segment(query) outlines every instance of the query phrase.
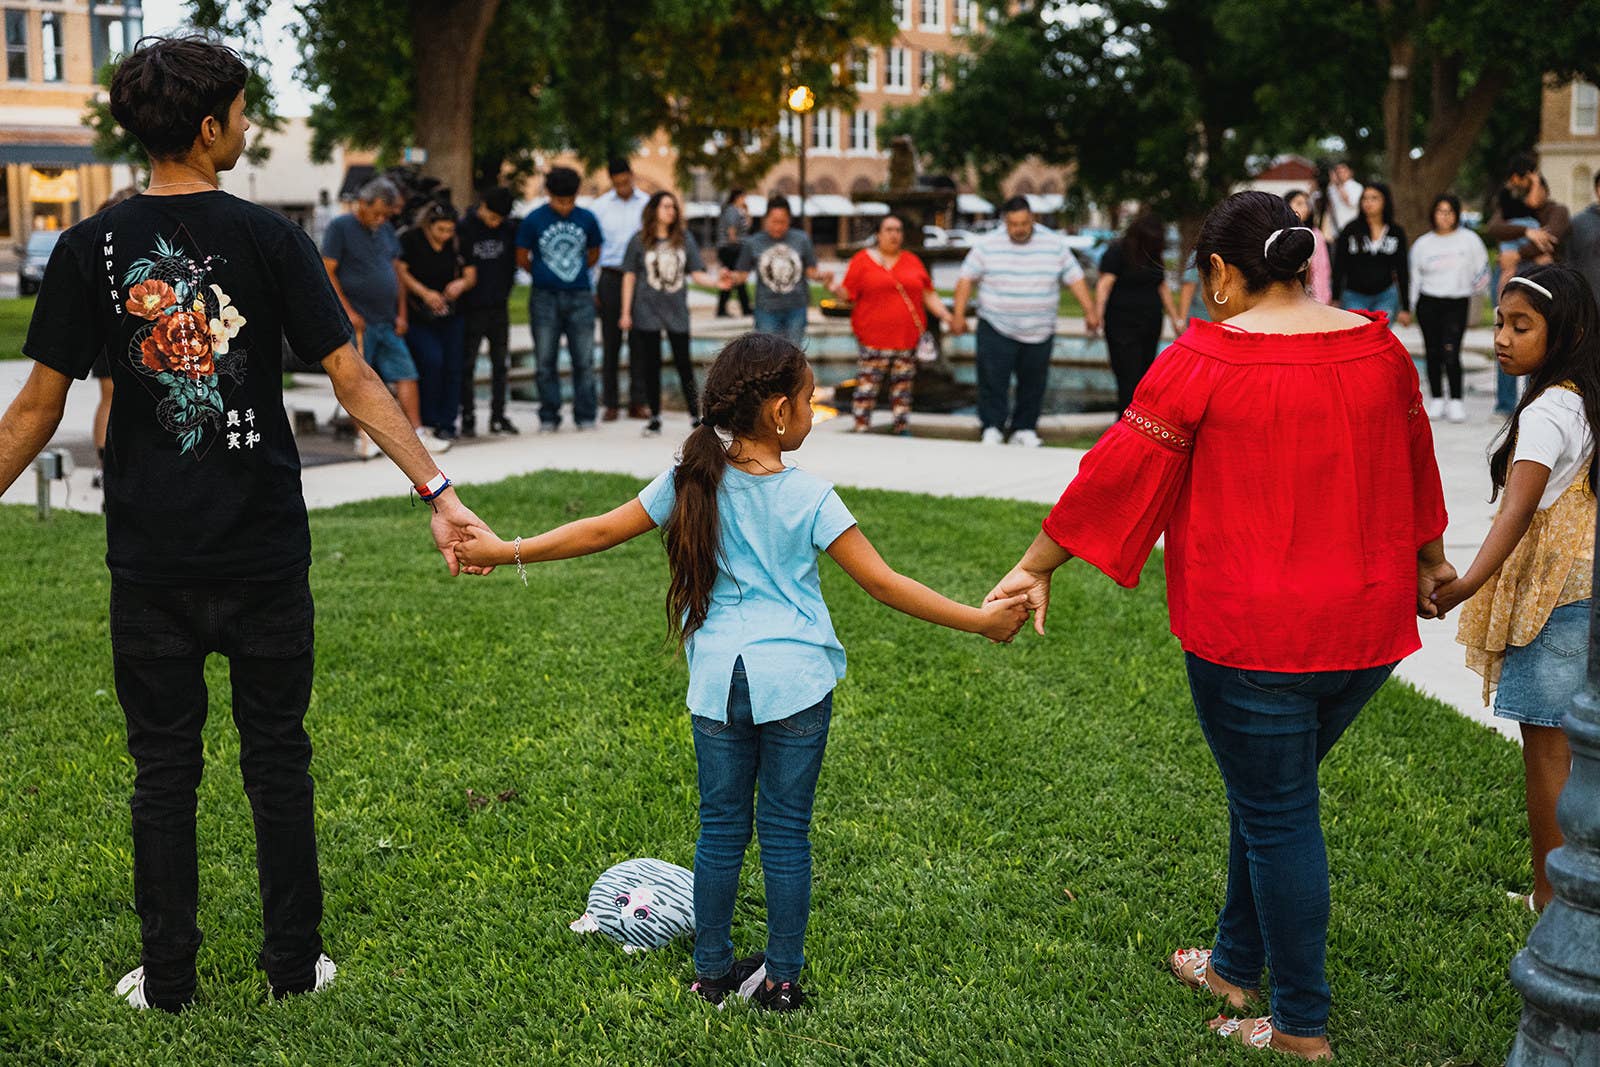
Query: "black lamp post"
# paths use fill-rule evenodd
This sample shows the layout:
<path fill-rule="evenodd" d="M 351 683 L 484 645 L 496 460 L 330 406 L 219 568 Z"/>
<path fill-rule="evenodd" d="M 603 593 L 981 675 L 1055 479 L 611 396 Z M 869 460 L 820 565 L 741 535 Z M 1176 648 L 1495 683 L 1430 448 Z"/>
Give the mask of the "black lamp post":
<path fill-rule="evenodd" d="M 812 111 L 816 102 L 815 94 L 808 86 L 800 85 L 789 92 L 786 102 L 789 109 L 799 116 L 800 138 L 798 161 L 799 205 L 798 217 L 803 230 L 809 238 L 811 232 L 810 221 L 806 213 L 806 203 L 807 115 Z"/>

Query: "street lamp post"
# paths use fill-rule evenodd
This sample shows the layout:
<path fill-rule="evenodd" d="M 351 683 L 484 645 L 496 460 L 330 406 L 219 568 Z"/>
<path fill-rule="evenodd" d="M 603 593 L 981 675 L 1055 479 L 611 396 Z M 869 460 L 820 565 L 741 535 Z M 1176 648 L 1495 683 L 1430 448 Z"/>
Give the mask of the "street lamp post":
<path fill-rule="evenodd" d="M 807 215 L 805 202 L 806 196 L 807 116 L 813 109 L 816 101 L 815 94 L 808 86 L 800 85 L 789 92 L 786 103 L 790 110 L 799 116 L 800 138 L 798 161 L 799 205 L 799 217 L 803 230 L 809 238 L 811 232 L 811 222 Z"/>
<path fill-rule="evenodd" d="M 1584 691 L 1576 697 L 1563 722 L 1572 752 L 1572 771 L 1558 803 L 1558 819 L 1566 844 L 1549 854 L 1545 866 L 1556 895 L 1533 928 L 1526 946 L 1511 962 L 1510 978 L 1524 999 L 1524 1009 L 1507 1067 L 1572 1067 L 1600 1063 L 1600 614 L 1591 606 L 1587 677 Z"/>

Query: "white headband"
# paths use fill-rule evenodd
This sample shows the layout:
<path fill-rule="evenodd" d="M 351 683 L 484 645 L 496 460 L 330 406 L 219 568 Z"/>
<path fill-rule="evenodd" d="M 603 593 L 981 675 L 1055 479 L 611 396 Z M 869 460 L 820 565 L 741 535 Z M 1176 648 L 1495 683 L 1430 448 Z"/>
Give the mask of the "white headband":
<path fill-rule="evenodd" d="M 1297 226 L 1284 229 L 1279 229 L 1274 231 L 1269 235 L 1264 244 L 1263 253 L 1264 258 L 1269 254 L 1272 246 L 1277 239 L 1286 232 L 1293 230 L 1303 230 L 1308 233 L 1313 233 L 1311 228 L 1303 226 Z M 1306 261 L 1309 262 L 1309 256 Z"/>
<path fill-rule="evenodd" d="M 1545 298 L 1553 301 L 1553 294 L 1545 287 L 1524 277 L 1517 276 L 1510 279 L 1506 284 L 1511 285 L 1517 284 L 1525 286 L 1543 295 Z"/>

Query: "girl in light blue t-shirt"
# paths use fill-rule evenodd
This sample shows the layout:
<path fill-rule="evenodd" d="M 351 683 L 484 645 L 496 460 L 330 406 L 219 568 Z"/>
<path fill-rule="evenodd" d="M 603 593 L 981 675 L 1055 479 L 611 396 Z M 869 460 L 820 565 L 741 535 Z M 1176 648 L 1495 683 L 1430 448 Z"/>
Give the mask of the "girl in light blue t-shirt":
<path fill-rule="evenodd" d="M 557 560 L 600 552 L 660 526 L 672 575 L 667 596 L 669 622 L 686 651 L 690 676 L 688 699 L 697 759 L 701 826 L 695 854 L 695 991 L 714 1004 L 735 993 L 776 1011 L 801 1006 L 799 983 L 811 885 L 810 819 L 837 679 L 844 677 L 845 657 L 820 592 L 816 554 L 825 551 L 875 599 L 919 619 L 1009 642 L 1027 616 L 1022 596 L 978 607 L 957 604 L 887 566 L 829 484 L 783 462 L 782 453 L 798 449 L 812 427 L 813 375 L 799 348 L 777 335 L 749 333 L 726 345 L 706 376 L 702 423 L 685 441 L 679 462 L 620 508 L 534 537 L 506 542 L 478 527 L 455 550 L 463 564 L 482 566 Z M 736 888 L 753 821 L 760 836 L 768 915 L 767 952 L 736 960 L 730 935 Z"/>

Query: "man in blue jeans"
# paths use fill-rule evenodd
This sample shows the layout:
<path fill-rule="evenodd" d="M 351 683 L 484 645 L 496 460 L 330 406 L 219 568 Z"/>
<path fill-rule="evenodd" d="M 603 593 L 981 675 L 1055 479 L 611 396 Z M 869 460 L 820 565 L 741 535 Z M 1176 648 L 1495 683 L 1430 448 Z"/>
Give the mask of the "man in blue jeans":
<path fill-rule="evenodd" d="M 760 231 L 744 239 L 736 265 L 727 282 L 730 287 L 742 286 L 752 272 L 756 277 L 754 331 L 783 336 L 798 346 L 804 346 L 809 298 L 808 278 L 828 286 L 833 280 L 832 272 L 820 271 L 811 241 L 805 233 L 791 228 L 791 215 L 787 197 L 775 196 L 768 203 Z"/>
<path fill-rule="evenodd" d="M 562 394 L 559 370 L 559 342 L 565 337 L 572 370 L 574 423 L 579 431 L 595 428 L 597 409 L 593 369 L 594 332 L 596 309 L 589 272 L 599 257 L 603 233 L 594 214 L 575 205 L 581 176 L 569 167 L 553 167 L 546 178 L 547 203 L 530 213 L 519 227 L 516 240 L 518 265 L 532 274 L 529 315 L 534 338 L 540 406 L 540 433 L 553 433 L 560 427 Z"/>
<path fill-rule="evenodd" d="M 1092 335 L 1100 328 L 1095 304 L 1074 254 L 1062 236 L 1035 223 L 1028 201 L 1017 195 L 1001 206 L 1004 227 L 976 242 L 962 264 L 954 301 L 952 332 L 958 335 L 967 330 L 966 313 L 975 285 L 982 284 L 980 319 L 976 340 L 976 362 L 982 443 L 995 446 L 1010 438 L 1010 444 L 1037 448 L 1041 442 L 1035 430 L 1042 408 L 1054 342 L 1061 285 L 1067 285 L 1083 307 L 1086 331 Z M 1016 382 L 1015 404 L 1009 403 L 1013 375 Z"/>

